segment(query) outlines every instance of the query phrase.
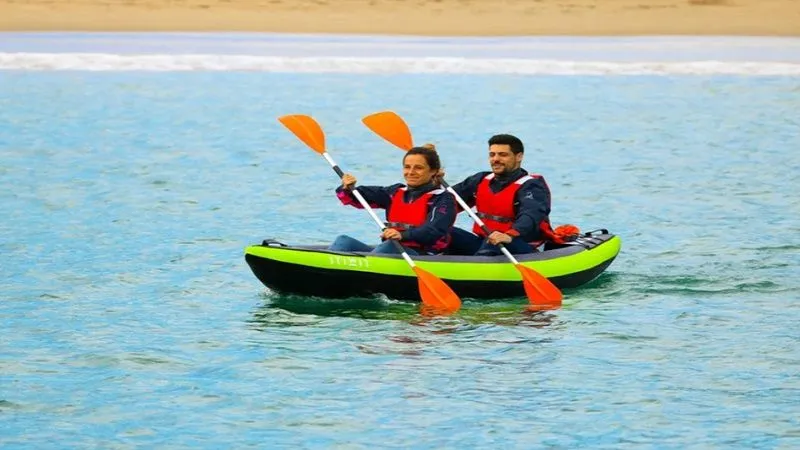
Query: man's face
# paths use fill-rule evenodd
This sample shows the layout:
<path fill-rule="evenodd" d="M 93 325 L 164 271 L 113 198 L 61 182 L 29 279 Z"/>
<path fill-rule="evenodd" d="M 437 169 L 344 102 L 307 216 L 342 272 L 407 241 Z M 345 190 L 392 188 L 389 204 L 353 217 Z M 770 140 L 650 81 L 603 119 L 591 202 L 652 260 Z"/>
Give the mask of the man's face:
<path fill-rule="evenodd" d="M 523 153 L 515 154 L 511 151 L 510 145 L 500 144 L 494 144 L 489 147 L 489 161 L 492 172 L 496 175 L 499 175 L 512 172 L 520 167 L 523 156 Z"/>

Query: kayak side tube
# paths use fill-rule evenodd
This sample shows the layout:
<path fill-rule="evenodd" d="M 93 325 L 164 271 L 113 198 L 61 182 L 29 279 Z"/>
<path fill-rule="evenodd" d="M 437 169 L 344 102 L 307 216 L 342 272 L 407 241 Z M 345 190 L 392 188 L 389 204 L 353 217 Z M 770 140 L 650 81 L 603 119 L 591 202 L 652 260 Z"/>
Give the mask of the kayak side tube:
<path fill-rule="evenodd" d="M 267 287 L 277 292 L 335 298 L 341 298 L 382 294 L 394 299 L 420 301 L 416 276 L 400 255 L 329 251 L 322 246 L 288 246 L 269 240 L 260 245 L 249 246 L 245 250 L 245 259 L 256 277 Z M 525 296 L 519 272 L 503 255 L 494 257 L 437 255 L 413 257 L 418 266 L 440 277 L 462 298 L 495 299 Z M 552 250 L 515 256 L 522 264 L 539 272 L 561 289 L 577 287 L 594 279 L 613 262 L 621 249 L 621 240 L 618 236 L 606 233 L 581 238 L 575 243 Z"/>

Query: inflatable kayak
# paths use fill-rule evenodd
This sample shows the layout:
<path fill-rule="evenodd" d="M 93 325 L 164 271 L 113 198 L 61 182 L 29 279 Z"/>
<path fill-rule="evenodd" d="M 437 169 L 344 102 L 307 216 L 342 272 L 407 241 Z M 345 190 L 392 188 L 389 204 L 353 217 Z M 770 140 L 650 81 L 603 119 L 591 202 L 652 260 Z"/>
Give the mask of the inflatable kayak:
<path fill-rule="evenodd" d="M 280 293 L 305 295 L 331 298 L 368 297 L 381 294 L 393 299 L 413 301 L 420 301 L 416 276 L 404 259 L 398 255 L 330 251 L 324 246 L 291 246 L 269 239 L 258 245 L 248 246 L 245 250 L 245 259 L 255 276 L 269 289 Z M 525 296 L 519 271 L 504 257 L 437 255 L 413 257 L 418 266 L 440 277 L 461 297 L 477 299 L 499 299 Z M 539 272 L 560 288 L 572 288 L 585 284 L 600 275 L 613 261 L 620 251 L 621 239 L 604 229 L 585 233 L 571 244 L 534 253 L 516 256 L 520 263 Z"/>

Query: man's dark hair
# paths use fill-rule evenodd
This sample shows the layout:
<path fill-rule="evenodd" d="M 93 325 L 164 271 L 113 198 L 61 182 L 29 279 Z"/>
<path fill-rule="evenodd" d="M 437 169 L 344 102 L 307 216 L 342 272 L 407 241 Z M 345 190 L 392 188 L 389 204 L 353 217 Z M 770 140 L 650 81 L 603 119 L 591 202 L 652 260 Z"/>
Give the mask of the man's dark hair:
<path fill-rule="evenodd" d="M 508 134 L 499 134 L 491 137 L 488 141 L 488 146 L 495 145 L 508 145 L 514 154 L 524 153 L 524 146 L 521 140 L 515 136 Z"/>

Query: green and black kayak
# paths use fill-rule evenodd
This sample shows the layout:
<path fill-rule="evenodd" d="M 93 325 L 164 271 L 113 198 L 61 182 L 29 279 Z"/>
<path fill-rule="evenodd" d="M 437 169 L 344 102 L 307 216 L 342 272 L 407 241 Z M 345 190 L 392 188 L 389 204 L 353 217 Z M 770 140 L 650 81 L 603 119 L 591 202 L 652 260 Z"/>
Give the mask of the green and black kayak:
<path fill-rule="evenodd" d="M 294 294 L 332 298 L 369 297 L 381 294 L 396 300 L 420 301 L 416 276 L 404 259 L 398 255 L 330 251 L 324 246 L 291 246 L 269 239 L 258 245 L 247 246 L 244 257 L 257 278 L 268 288 L 279 293 Z M 461 297 L 476 299 L 499 299 L 525 296 L 520 274 L 505 257 L 437 255 L 433 256 L 413 256 L 414 260 L 419 267 L 440 277 Z M 560 288 L 573 288 L 584 284 L 599 276 L 613 261 L 621 249 L 621 238 L 603 229 L 585 233 L 571 244 L 530 254 L 515 255 L 520 263 L 539 272 Z"/>

